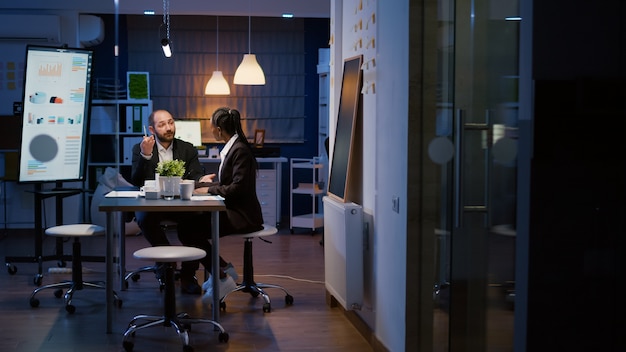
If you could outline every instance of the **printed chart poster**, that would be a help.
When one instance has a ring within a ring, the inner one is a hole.
[[[27,51],[23,100],[23,114],[20,156],[19,182],[75,181],[84,179],[86,156],[86,136],[88,125],[87,120],[90,102],[91,67],[93,54],[91,50],[83,49],[59,48],[28,46]]]

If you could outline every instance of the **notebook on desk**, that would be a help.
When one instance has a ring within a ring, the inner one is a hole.
[[[140,191],[120,191],[114,190],[109,192],[104,196],[107,198],[136,198],[140,196]]]

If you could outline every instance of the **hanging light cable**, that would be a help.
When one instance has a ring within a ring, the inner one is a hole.
[[[161,39],[162,49],[166,58],[172,57],[172,52],[170,36],[170,21],[169,4],[169,0],[163,0],[163,24],[166,28],[166,37]]]
[[[256,59],[256,55],[251,53],[250,47],[251,37],[251,25],[250,4],[249,0],[249,21],[248,25],[249,29],[248,46],[248,54],[244,54],[243,60],[235,72],[234,80],[234,84],[243,85],[265,85],[265,76],[263,71]]]
[[[205,95],[230,95],[230,89],[228,83],[219,69],[219,17],[216,17],[216,69],[207,83],[205,89]]]

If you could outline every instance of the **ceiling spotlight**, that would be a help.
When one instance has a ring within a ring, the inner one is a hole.
[[[170,10],[169,12],[170,4],[170,0],[163,0],[163,22],[161,26],[165,26],[166,30],[166,34],[165,37],[162,37],[161,42],[162,47],[165,57],[169,58],[172,56],[172,52],[170,36]]]
[[[163,38],[161,41],[162,48],[165,56],[166,57],[168,58],[172,56],[172,52],[170,44],[171,44],[170,40],[166,38]]]

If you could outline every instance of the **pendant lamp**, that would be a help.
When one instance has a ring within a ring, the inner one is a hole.
[[[241,85],[265,85],[265,76],[263,71],[256,59],[256,55],[250,53],[251,19],[249,14],[249,31],[248,50],[248,54],[244,54],[243,60],[237,69],[234,76],[234,84]]]
[[[216,17],[217,26],[216,27],[216,69],[207,83],[205,89],[205,95],[230,95],[230,89],[228,83],[224,77],[222,71],[220,71],[218,67],[219,55],[219,17]]]

